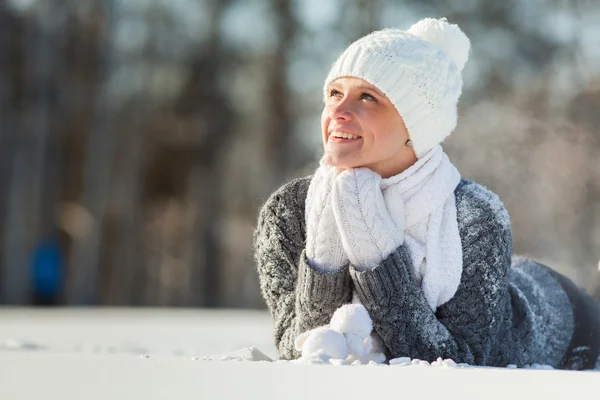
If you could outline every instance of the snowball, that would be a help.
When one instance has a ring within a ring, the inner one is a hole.
[[[370,335],[370,334],[373,329],[372,321],[365,307],[360,304],[346,304],[336,310],[333,315],[330,324],[331,328],[341,333],[348,333],[355,334],[364,338]]]
[[[406,365],[411,363],[411,358],[409,357],[398,357],[400,358],[395,358],[390,360],[389,363],[391,365]]]
[[[386,366],[382,364],[377,362],[374,360],[370,360],[369,362],[368,360],[367,366]]]
[[[371,341],[364,338],[358,335],[348,333],[344,335],[346,339],[348,348],[350,354],[354,355],[357,357],[363,357],[368,354],[371,349]]]
[[[304,332],[298,336],[295,340],[294,345],[296,350],[301,351],[303,347],[304,343],[308,337],[314,333],[314,332],[322,330],[327,330],[329,329],[329,325],[325,325],[325,326],[318,327],[308,331]]]
[[[378,364],[384,364],[386,360],[386,356],[382,353],[375,352],[371,352],[361,359],[363,361],[361,362],[373,361]]]
[[[426,18],[417,22],[408,29],[408,33],[430,42],[443,51],[455,62],[461,72],[468,58],[470,47],[470,41],[463,31],[457,25],[448,23],[446,18],[438,19]]]
[[[321,351],[331,358],[344,359],[348,358],[348,346],[344,335],[334,330],[326,328],[321,329],[316,329],[311,332],[303,343],[302,350],[302,358],[309,358],[314,354]]]
[[[413,359],[411,362],[412,365],[425,366],[430,366],[430,363],[424,360],[417,359]]]
[[[457,364],[451,359],[442,359],[440,356],[436,361],[432,362],[431,365],[433,367],[452,368],[456,368]]]
[[[411,362],[399,362],[401,363],[396,363],[390,366],[395,367],[403,367],[410,366],[411,364]]]
[[[372,350],[373,340],[371,336],[373,329],[372,321],[365,307],[361,304],[346,304],[337,309],[332,316],[330,324],[305,332],[298,336],[295,341],[295,348],[302,353],[302,358],[307,359],[320,350],[329,357],[337,359],[346,359],[350,362],[358,358],[364,363],[371,361],[382,364],[386,359],[385,354]]]

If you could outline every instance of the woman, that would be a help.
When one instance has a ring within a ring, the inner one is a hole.
[[[283,359],[299,358],[294,342],[299,335],[328,323],[336,309],[352,300],[353,292],[373,319],[374,335],[383,343],[387,359],[404,356],[432,361],[440,357],[476,365],[500,366],[539,363],[567,369],[593,369],[598,361],[600,345],[600,311],[597,304],[565,277],[534,261],[512,257],[512,236],[509,215],[499,198],[484,186],[462,178],[443,151],[440,143],[456,128],[457,103],[462,90],[461,72],[468,57],[470,43],[463,31],[445,20],[423,19],[406,31],[391,29],[374,32],[351,44],[334,63],[324,85],[325,105],[322,116],[324,155],[314,176],[291,181],[273,194],[262,208],[255,233],[255,256],[263,296],[274,319],[275,342]]]

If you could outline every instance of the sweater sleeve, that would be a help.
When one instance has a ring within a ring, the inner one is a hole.
[[[486,366],[493,355],[493,348],[502,324],[511,322],[506,314],[509,301],[507,277],[512,255],[512,234],[507,211],[498,198],[482,198],[460,202],[457,195],[457,207],[463,251],[463,271],[459,288],[453,298],[433,312],[427,302],[414,274],[408,248],[401,246],[375,268],[362,272],[352,268],[350,272],[359,297],[371,315],[375,328],[393,357],[407,356],[432,361],[438,357],[451,358],[455,361]]]
[[[301,355],[294,349],[294,341],[300,334],[316,327],[328,324],[335,310],[342,305],[351,301],[352,293],[352,284],[347,267],[336,271],[320,271],[311,267],[307,260],[305,249],[305,237],[304,204],[309,181],[305,178],[293,181],[284,186],[269,198],[260,211],[257,225],[254,235],[254,255],[262,294],[274,322],[274,339],[279,352],[280,359],[295,359]]]

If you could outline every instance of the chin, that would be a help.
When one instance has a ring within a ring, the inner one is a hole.
[[[356,168],[361,166],[361,163],[357,160],[350,160],[336,159],[332,158],[332,159],[327,161],[328,164],[334,167],[344,169]]]

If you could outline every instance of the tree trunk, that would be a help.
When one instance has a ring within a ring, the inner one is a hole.
[[[106,299],[108,304],[123,305],[132,305],[135,301],[135,291],[141,289],[136,287],[136,278],[140,273],[141,223],[143,170],[145,159],[145,137],[141,122],[144,112],[141,111],[142,107],[138,107],[134,112],[136,121],[128,125],[129,129],[122,133],[122,146],[121,167],[122,173],[115,175],[115,187],[113,191],[118,197],[116,203],[116,221],[118,228],[115,234],[118,239],[113,243],[112,256],[107,266],[110,270]]]
[[[111,108],[107,82],[112,69],[114,53],[112,46],[112,34],[114,34],[114,0],[99,2],[105,6],[98,5],[103,23],[103,31],[98,32],[98,50],[102,61],[101,74],[99,81],[101,86],[95,107],[94,115],[86,149],[81,204],[87,209],[94,219],[94,225],[88,235],[80,238],[74,243],[71,260],[71,270],[72,274],[68,290],[68,299],[71,304],[96,304],[99,298],[98,293],[98,282],[100,263],[102,229],[108,203],[114,154],[114,149],[116,134],[113,122],[114,112]]]
[[[222,183],[224,178],[221,173],[223,169],[220,165],[224,146],[231,138],[233,131],[231,122],[234,118],[233,112],[224,94],[220,93],[218,85],[218,76],[225,71],[230,63],[222,44],[219,23],[230,1],[224,1],[213,4],[210,34],[204,60],[200,60],[201,68],[195,68],[197,75],[191,79],[195,80],[198,109],[206,123],[206,132],[197,132],[206,138],[198,150],[188,180],[188,198],[191,204],[198,208],[197,217],[190,242],[189,284],[187,290],[185,303],[191,306],[213,307],[219,305],[219,295],[221,287],[219,269],[221,261],[220,224],[223,219],[223,210],[220,197]]]

